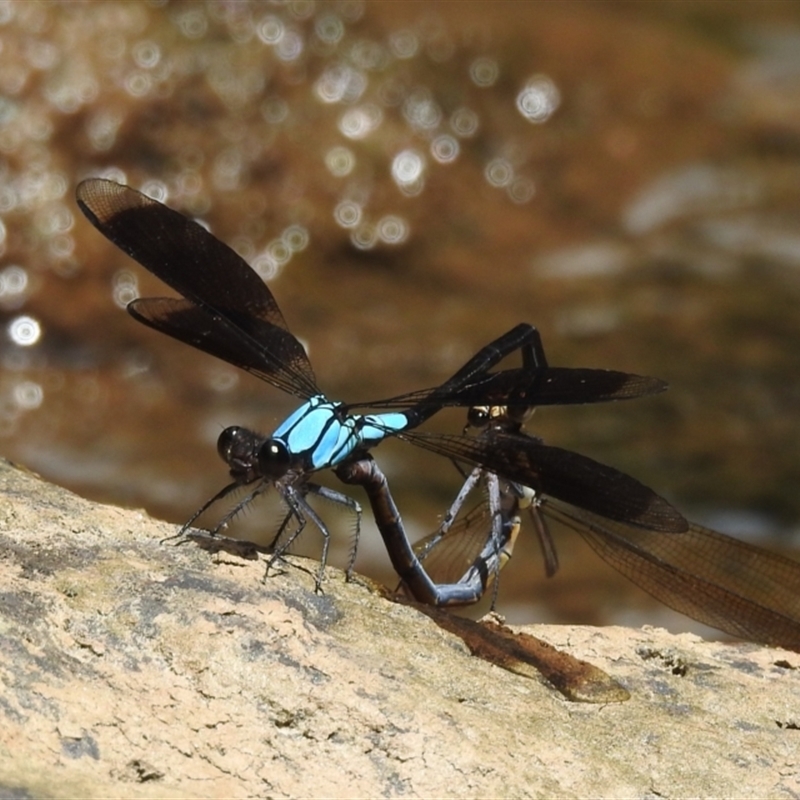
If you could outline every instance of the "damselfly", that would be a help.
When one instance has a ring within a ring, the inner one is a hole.
[[[740,638],[800,651],[800,562],[799,562],[691,522],[685,531],[661,533],[602,515],[548,493],[546,489],[510,483],[491,472],[477,467],[470,473],[438,530],[418,543],[413,554],[425,576],[425,584],[444,586],[441,598],[450,604],[478,600],[508,560],[520,525],[520,505],[529,507],[544,556],[546,574],[551,577],[559,566],[547,519],[577,531],[601,558],[656,599],[691,618]],[[511,415],[502,407],[471,409],[470,419],[485,428],[477,438],[491,437],[491,430],[511,431],[522,437],[520,408]],[[377,495],[373,507],[381,533],[396,548],[402,523],[397,512],[387,513],[388,500],[380,495],[380,480],[363,470],[361,476]],[[459,516],[468,495],[483,480],[488,498],[465,515]],[[412,574],[415,584],[405,579],[412,593],[416,595],[421,580]]]
[[[453,458],[480,465],[513,481],[531,484],[543,481],[566,500],[584,493],[595,462],[557,455],[552,472],[532,439],[499,433],[496,437],[439,436],[416,434],[410,431],[445,406],[560,404],[593,402],[662,392],[666,385],[656,379],[603,370],[579,370],[535,367],[524,354],[540,339],[534,327],[522,323],[481,350],[441,386],[374,402],[350,404],[329,401],[317,386],[309,360],[300,342],[290,333],[273,295],[258,275],[237,254],[193,220],[130,188],[107,180],[90,179],[77,186],[78,204],[91,223],[117,246],[180,293],[183,298],[140,298],[127,305],[131,315],[142,323],[230,363],[301,399],[303,403],[268,437],[238,426],[225,428],[218,439],[218,451],[228,465],[233,481],[214,496],[180,529],[182,534],[207,507],[239,487],[253,487],[240,503],[220,520],[211,533],[216,535],[244,505],[274,485],[296,524],[293,540],[310,519],[324,535],[318,586],[327,557],[330,536],[324,523],[305,498],[314,493],[339,502],[359,513],[358,504],[347,496],[309,481],[311,473],[356,461],[387,437],[400,435],[418,445]],[[631,491],[630,482],[614,483],[615,474],[599,473],[600,492],[588,498],[586,508],[620,520],[661,530],[684,530],[686,521],[670,504],[650,491]],[[488,371],[516,349],[523,352],[523,368],[492,372]],[[355,408],[379,408],[383,413],[357,414]],[[573,470],[585,473],[575,482],[570,476]]]

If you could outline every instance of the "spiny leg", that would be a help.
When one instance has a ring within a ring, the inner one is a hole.
[[[170,541],[174,539],[179,539],[183,538],[193,522],[199,518],[203,513],[215,503],[228,495],[228,494],[242,485],[241,483],[235,481],[227,485],[215,494],[209,499],[196,511],[189,518],[181,527],[177,533],[161,540],[162,544]],[[184,538],[182,542],[177,542],[178,545],[190,540]]]
[[[346,581],[351,581],[360,539],[362,516],[363,516],[360,504],[352,498],[345,494],[330,488],[313,483],[308,483],[306,486],[310,492],[329,501],[337,503],[344,506],[355,514],[355,532],[345,572]]]

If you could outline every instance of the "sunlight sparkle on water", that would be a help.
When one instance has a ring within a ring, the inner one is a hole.
[[[40,340],[42,332],[40,324],[34,317],[27,315],[22,315],[13,319],[8,325],[7,331],[10,339],[16,344],[20,346],[27,347],[34,345]]]
[[[3,74],[0,77],[0,87],[4,94],[11,96],[21,93],[25,87],[32,72],[22,64],[16,64],[10,63],[4,66]]]
[[[337,146],[329,149],[325,156],[325,165],[332,175],[339,177],[343,177],[349,174],[355,166],[355,157],[351,150],[342,146]]]
[[[401,244],[407,240],[409,233],[409,227],[405,219],[396,215],[386,215],[379,220],[376,227],[378,238],[386,244],[393,245],[397,245]]]
[[[389,39],[389,45],[392,52],[398,59],[409,59],[414,57],[417,53],[419,46],[419,40],[412,30],[404,29],[391,33]]]
[[[249,263],[255,258],[256,254],[255,246],[253,240],[249,236],[241,235],[236,235],[228,241],[229,246],[244,260]]]
[[[533,123],[538,124],[545,122],[553,114],[560,104],[560,93],[554,82],[545,75],[537,75],[530,78],[516,97],[516,106],[524,118]]]
[[[75,242],[71,235],[58,234],[51,237],[47,244],[47,249],[51,256],[58,261],[62,261],[67,259],[74,253]]]
[[[99,82],[93,73],[82,64],[77,63],[70,68],[62,70],[45,83],[44,94],[49,103],[61,112],[67,114],[75,113],[83,106],[92,102],[96,99],[100,89]]]
[[[362,106],[349,109],[344,113],[340,119],[338,127],[342,134],[351,139],[355,140],[364,138],[378,128],[383,118],[383,112],[377,105],[370,103]]]
[[[18,201],[17,194],[11,186],[5,185],[0,185],[0,214],[4,214],[14,210],[16,208]],[[0,244],[5,236],[4,229],[0,233]]]
[[[29,283],[27,271],[22,267],[15,265],[11,265],[0,271],[0,300],[4,305],[18,301],[25,295]]]
[[[282,234],[281,238],[292,253],[303,251],[308,245],[310,240],[310,236],[308,230],[304,227],[298,224],[294,224],[287,227]]]
[[[120,112],[107,109],[102,109],[90,117],[86,124],[86,130],[93,147],[100,152],[110,150],[116,140],[117,133],[124,118]]]
[[[362,207],[354,201],[348,200],[343,200],[334,208],[334,217],[337,223],[342,227],[347,229],[356,227],[361,222],[362,216]]]
[[[41,385],[33,381],[26,380],[16,384],[13,390],[13,398],[19,408],[26,410],[32,410],[41,406],[44,398],[44,393]]]
[[[268,281],[275,277],[279,271],[279,266],[275,260],[267,249],[254,258],[250,265],[263,280]]]
[[[310,18],[314,13],[317,5],[315,0],[291,0],[288,4],[290,14],[296,19],[303,20]]]
[[[284,266],[291,258],[292,254],[291,250],[282,239],[277,239],[270,242],[267,248],[267,252],[277,266],[278,267]]]
[[[145,69],[150,69],[154,67],[159,63],[161,56],[160,49],[157,44],[151,41],[145,40],[139,42],[133,46],[132,53],[133,58],[138,67]]]
[[[125,90],[133,97],[138,98],[142,98],[148,95],[153,85],[153,80],[150,74],[142,71],[132,71],[125,76]]]
[[[126,308],[128,304],[139,296],[139,289],[137,276],[130,270],[124,269],[116,272],[112,279],[112,297],[115,304],[121,308]]]
[[[174,20],[182,34],[187,38],[194,40],[202,38],[206,34],[208,26],[208,20],[204,11],[201,7],[195,5],[187,8],[174,16]]]
[[[472,62],[469,69],[470,76],[473,82],[478,86],[483,88],[493,86],[497,79],[499,74],[499,67],[496,61],[487,57],[481,57]]]
[[[168,201],[169,194],[167,186],[163,181],[157,180],[149,180],[142,185],[141,192],[151,198],[159,202],[164,203]]]
[[[36,223],[37,227],[42,234],[47,237],[69,231],[73,226],[74,222],[74,218],[71,211],[64,205],[60,203],[53,203],[41,208],[35,215]]]
[[[391,168],[391,175],[395,182],[404,194],[415,195],[423,189],[425,162],[424,157],[415,150],[408,149],[400,152],[394,157]]]
[[[337,63],[325,69],[314,85],[314,92],[318,99],[325,103],[334,103],[338,102],[351,103],[357,101],[366,90],[368,82],[366,76],[360,71],[343,63]]]
[[[376,228],[372,223],[365,222],[352,231],[350,238],[353,245],[360,250],[368,250],[374,247],[378,240],[378,233]]]
[[[282,98],[276,97],[272,97],[265,100],[261,106],[261,112],[266,122],[274,125],[282,122],[286,120],[289,114],[289,108],[287,103]]]
[[[238,386],[240,381],[238,372],[219,362],[214,362],[205,367],[204,374],[206,384],[214,391],[220,393],[230,392]]]
[[[276,46],[275,51],[278,57],[284,61],[292,61],[298,59],[304,50],[304,40],[299,31],[292,29],[287,29],[281,39]]]
[[[273,46],[278,44],[283,37],[285,30],[283,21],[279,18],[272,15],[268,15],[261,20],[256,26],[256,32],[259,38],[263,43]]]
[[[326,13],[316,19],[314,25],[315,34],[320,40],[329,45],[334,45],[338,43],[344,35],[345,31],[344,23],[338,15],[331,13]]]
[[[277,276],[283,266],[289,262],[294,254],[303,250],[307,247],[311,236],[306,228],[298,224],[294,224],[287,227],[280,236],[270,241],[264,249],[250,260],[252,268],[265,280],[269,280]],[[248,255],[251,248],[248,240],[247,247],[238,249],[241,255]]]
[[[212,180],[215,187],[224,191],[232,191],[237,189],[242,175],[243,167],[243,155],[241,150],[236,147],[229,147],[221,152],[214,161],[213,168],[213,175]]]
[[[506,188],[509,198],[514,202],[518,204],[523,204],[529,202],[533,197],[535,193],[535,183],[530,179],[522,177],[515,177],[511,183]]]
[[[514,171],[512,165],[507,159],[501,158],[495,158],[488,162],[485,169],[484,174],[487,181],[491,185],[498,188],[508,186],[514,178]]]
[[[390,60],[390,56],[387,50],[380,44],[374,41],[362,39],[354,43],[349,52],[349,56],[352,62],[358,67],[364,70],[371,71],[384,69]]]
[[[29,64],[36,69],[42,71],[50,69],[56,65],[61,51],[52,42],[38,41],[33,41],[28,43],[25,49],[25,57]]]
[[[460,150],[460,146],[458,140],[452,136],[447,134],[443,134],[436,137],[431,143],[430,151],[433,157],[438,163],[449,163],[453,161],[458,157]]]
[[[442,117],[442,112],[429,90],[425,89],[418,89],[407,98],[403,105],[403,116],[409,124],[416,128],[424,130],[433,130],[440,124]]]
[[[116,183],[127,184],[128,180],[127,175],[122,169],[114,166],[110,166],[103,169],[98,172],[94,171],[85,177],[98,177],[116,182]]]
[[[451,129],[459,136],[463,138],[473,136],[477,131],[479,124],[479,118],[477,113],[465,107],[462,107],[453,112],[449,120]]]
[[[177,176],[176,185],[180,194],[187,196],[193,196],[199,194],[203,188],[203,179],[200,173],[191,169],[186,169]]]

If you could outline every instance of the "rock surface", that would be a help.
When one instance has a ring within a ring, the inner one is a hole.
[[[392,603],[364,582],[345,583],[340,572],[329,570],[322,596],[313,592],[313,569],[290,569],[262,583],[263,564],[226,557],[216,560],[195,547],[172,547],[158,543],[175,529],[132,511],[95,505],[4,463],[0,464],[0,797],[351,797],[355,796],[496,797],[797,797],[800,793],[800,655],[751,645],[709,644],[692,635],[672,636],[661,630],[533,626],[525,630],[601,667],[632,693],[629,702],[595,705],[569,702],[541,679],[520,676],[469,655],[464,643],[412,607]]]

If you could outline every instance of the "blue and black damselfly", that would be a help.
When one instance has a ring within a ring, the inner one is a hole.
[[[481,437],[433,435],[412,431],[444,406],[519,406],[585,403],[642,396],[662,391],[666,385],[657,379],[604,370],[539,367],[528,354],[542,348],[537,330],[523,323],[486,346],[440,386],[374,402],[347,404],[330,401],[319,389],[304,348],[290,332],[272,294],[260,277],[233,251],[196,222],[133,189],[108,180],[90,179],[77,186],[78,204],[91,223],[112,242],[183,296],[179,298],[140,298],[127,305],[132,316],[148,326],[232,364],[301,399],[303,403],[268,437],[238,426],[224,429],[217,447],[234,480],[213,497],[180,529],[183,534],[206,508],[239,487],[252,487],[246,497],[210,531],[216,536],[241,507],[273,485],[290,510],[285,523],[295,520],[294,540],[310,519],[321,531],[324,539],[318,585],[325,565],[330,537],[325,524],[305,499],[311,493],[339,502],[360,513],[357,503],[344,494],[313,483],[308,476],[321,469],[344,467],[365,458],[368,451],[389,436],[396,436],[450,458],[477,465],[522,485],[541,485],[546,492],[609,518],[660,531],[684,531],[687,522],[668,502],[632,478],[569,451],[543,447],[534,439],[497,430]],[[523,368],[490,372],[503,358],[519,349],[523,355]],[[358,408],[375,408],[379,413],[353,413]]]

